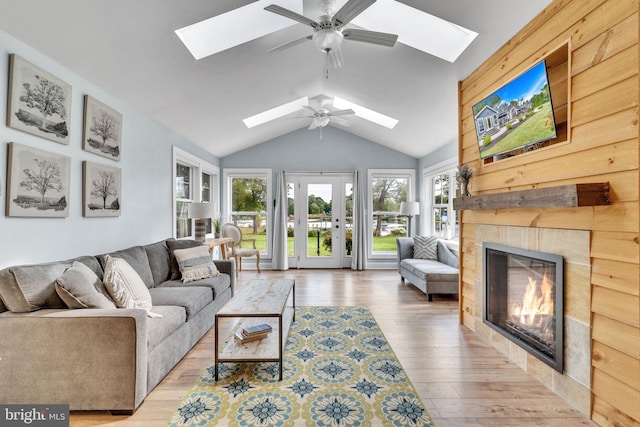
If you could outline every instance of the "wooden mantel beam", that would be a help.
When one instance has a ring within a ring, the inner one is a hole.
[[[600,183],[572,184],[552,187],[488,194],[458,198],[453,199],[454,210],[484,210],[526,208],[561,208],[591,206],[610,205],[609,188],[609,182]]]

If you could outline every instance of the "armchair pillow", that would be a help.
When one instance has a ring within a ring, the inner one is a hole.
[[[162,315],[151,312],[152,305],[152,301],[150,293],[143,280],[128,262],[121,258],[112,257],[106,254],[105,258],[106,264],[104,270],[104,276],[103,280],[106,288],[114,301],[117,307],[122,308],[141,308],[146,310],[149,317],[162,317]]]
[[[178,264],[181,273],[183,284],[188,282],[216,276],[220,274],[212,260],[208,247],[201,245],[195,247],[175,250],[174,255]]]
[[[437,236],[414,236],[414,253],[413,258],[418,259],[422,259],[437,260]]]
[[[80,262],[75,261],[72,266],[65,271],[62,276],[56,279],[55,288],[58,295],[70,309],[95,308],[105,309],[116,308],[115,304],[110,298],[106,289],[103,283],[92,269]]]

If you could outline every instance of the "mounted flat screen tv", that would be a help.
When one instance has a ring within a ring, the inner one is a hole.
[[[531,148],[542,142],[556,138],[556,129],[545,61],[542,61],[485,98],[472,107],[475,127],[481,159],[487,158],[525,148]]]

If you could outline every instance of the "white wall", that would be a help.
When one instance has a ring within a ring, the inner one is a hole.
[[[0,30],[0,82],[0,111],[0,117],[6,118],[9,53],[15,53],[70,84],[72,88],[72,108],[70,114],[70,145],[64,145],[6,127],[5,122],[0,125],[0,242],[0,268],[18,264],[60,260],[86,254],[97,254],[130,246],[154,242],[172,236],[172,146],[176,145],[212,164],[219,165],[219,159],[133,109],[94,85],[10,36]],[[71,157],[71,184],[69,201],[69,216],[65,218],[21,218],[5,216],[7,169],[7,142],[14,142]],[[83,97],[87,94],[123,113],[123,136],[121,161],[117,162],[82,150]],[[82,164],[84,160],[122,168],[121,216],[113,218],[83,218],[82,213]]]

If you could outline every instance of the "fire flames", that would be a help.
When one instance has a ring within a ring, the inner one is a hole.
[[[538,283],[532,276],[528,276],[528,284],[521,303],[514,306],[511,313],[515,318],[519,318],[520,325],[526,325],[538,328],[544,328],[545,319],[554,314],[554,303],[552,295],[553,287],[552,283],[548,280],[546,270],[539,286]]]

